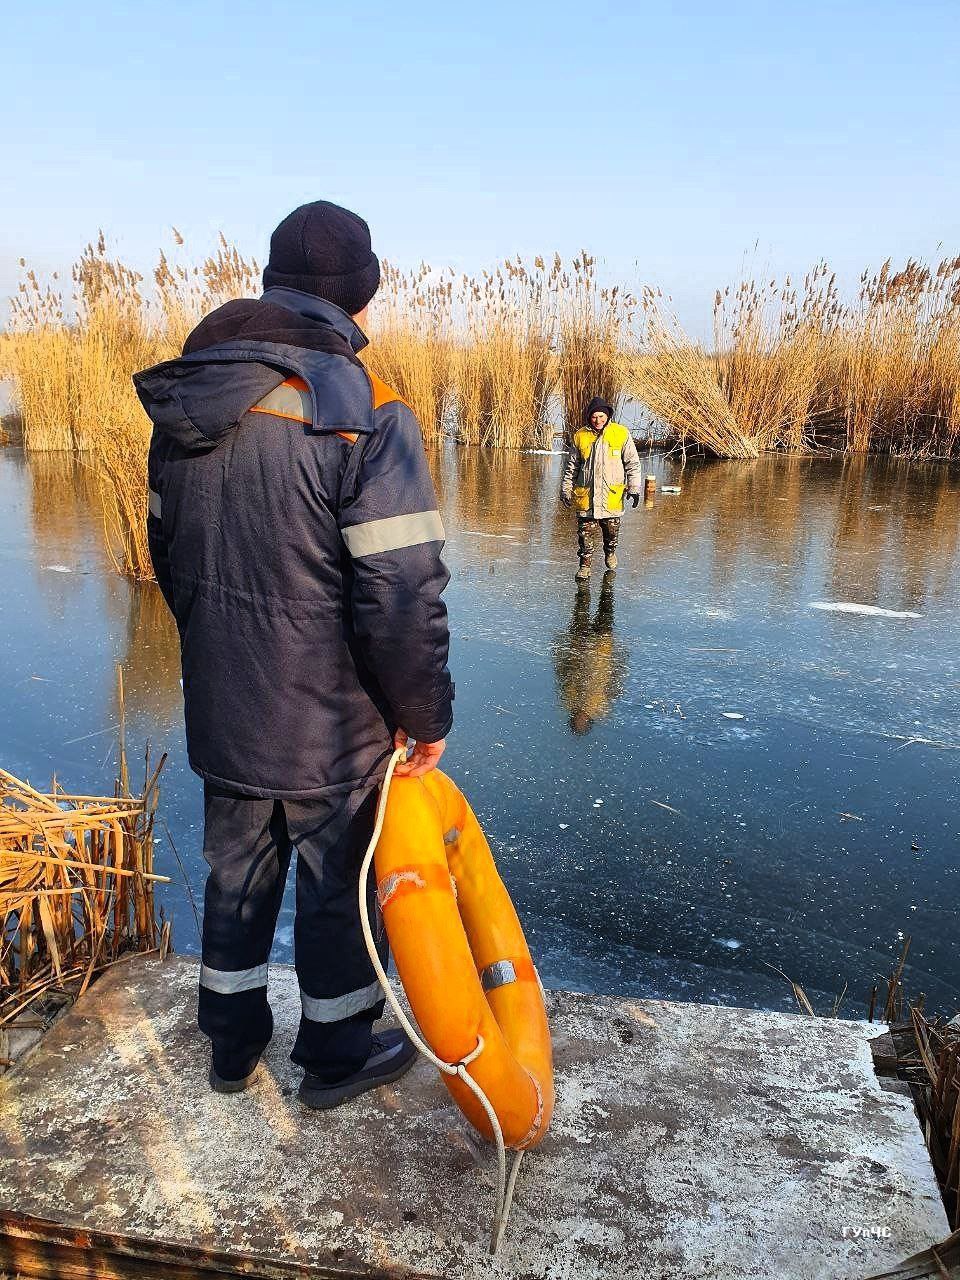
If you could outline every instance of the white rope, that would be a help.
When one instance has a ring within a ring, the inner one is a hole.
[[[382,831],[390,787],[397,764],[406,757],[406,748],[397,748],[390,759],[381,788],[373,832],[365,853],[360,873],[358,898],[362,930],[369,957],[388,1002],[401,1025],[420,1054],[445,1074],[458,1076],[477,1098],[486,1114],[494,1134],[497,1151],[497,1186],[489,1253],[495,1254],[499,1249],[507,1224],[523,1151],[518,1151],[508,1181],[506,1171],[506,1151],[502,1130],[494,1108],[484,1092],[466,1069],[484,1050],[483,1036],[478,1036],[477,1046],[459,1062],[451,1063],[440,1059],[425,1043],[412,1023],[394,991],[379,956],[370,925],[367,897],[367,883],[374,856]]]

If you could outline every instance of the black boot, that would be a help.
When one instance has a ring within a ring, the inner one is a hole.
[[[305,1074],[298,1091],[299,1099],[309,1108],[322,1110],[331,1109],[360,1094],[397,1080],[412,1067],[417,1056],[417,1049],[401,1029],[391,1029],[374,1035],[370,1056],[361,1069],[340,1081],[331,1084],[309,1073]]]

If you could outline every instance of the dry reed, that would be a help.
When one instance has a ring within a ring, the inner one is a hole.
[[[621,406],[628,368],[636,300],[618,285],[608,288],[601,285],[596,268],[596,259],[583,250],[567,271],[557,256],[553,268],[558,276],[560,355],[560,386],[565,422],[569,431],[580,427],[585,404],[594,396],[600,395],[610,403],[616,416]]]
[[[437,274],[425,263],[415,272],[405,273],[388,263],[383,263],[381,288],[371,307],[371,342],[361,355],[368,368],[396,391],[411,407],[417,416],[426,441],[433,444],[442,436],[450,400],[450,378],[453,349],[451,334],[452,278],[446,273]]]
[[[583,251],[572,263],[510,260],[475,279],[423,266],[410,274],[384,263],[382,286],[371,311],[371,341],[362,358],[416,411],[429,444],[451,435],[465,443],[510,448],[545,446],[555,433],[551,417],[558,403],[567,429],[577,426],[587,399],[599,393],[619,410],[628,392],[683,445],[721,457],[755,458],[764,450],[799,452],[828,447],[855,453],[877,451],[926,459],[960,454],[960,258],[945,261],[934,271],[912,261],[900,272],[864,273],[856,302],[845,305],[826,263],[817,264],[797,290],[790,281],[745,282],[715,295],[713,350],[687,340],[659,289],[643,288],[638,302],[621,287],[601,284],[595,259]],[[0,365],[13,381],[26,450],[75,450],[96,477],[107,545],[119,571],[138,580],[152,577],[145,530],[145,461],[150,429],[129,382],[134,370],[176,355],[198,318],[227,299],[257,292],[260,268],[223,239],[199,267],[181,261],[182,237],[175,231],[176,250],[160,254],[148,291],[141,274],[109,254],[102,234],[73,267],[70,298],[55,275],[48,285],[26,268],[0,348]]]
[[[557,327],[554,301],[560,276],[559,259],[549,271],[539,256],[529,268],[520,258],[505,261],[494,273],[483,272],[481,279],[461,276],[459,301],[461,325],[451,367],[457,436],[463,443],[497,447],[545,447],[553,436],[547,415],[557,373],[553,352]]]
[[[72,294],[67,300],[57,276],[46,286],[28,269],[13,302],[2,358],[12,378],[22,426],[24,448],[31,452],[73,449],[96,475],[108,549],[119,572],[143,581],[152,577],[144,520],[146,497],[145,460],[151,430],[130,382],[133,371],[179,354],[184,336],[204,313],[229,298],[254,291],[260,273],[257,264],[245,260],[221,237],[217,248],[200,266],[189,268],[160,255],[150,295],[143,290],[144,276],[108,253],[103,233],[85,249],[72,271]]]
[[[722,457],[751,457],[764,450],[800,451],[831,446],[852,453],[878,452],[919,458],[956,456],[960,431],[960,258],[944,260],[934,271],[911,259],[900,272],[892,272],[889,260],[876,275],[862,274],[857,300],[850,306],[840,300],[834,273],[821,261],[805,278],[800,291],[790,281],[748,282],[715,294],[713,351],[709,353],[683,335],[660,292],[647,288],[641,297],[647,353],[631,365],[629,388],[674,431],[680,442]]]
[[[129,952],[151,950],[168,943],[168,929],[158,924],[154,909],[153,884],[166,878],[153,874],[153,828],[161,763],[145,779],[143,792],[135,798],[119,783],[115,795],[101,797],[69,794],[56,785],[46,794],[0,769],[0,1026],[9,1023],[26,1009],[50,999],[81,995],[95,974]]]

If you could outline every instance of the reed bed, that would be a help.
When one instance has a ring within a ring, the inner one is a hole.
[[[565,421],[568,428],[579,427],[585,406],[593,396],[601,396],[612,405],[615,418],[622,407],[633,342],[633,329],[637,300],[618,285],[604,288],[598,277],[596,259],[583,250],[567,271],[557,257],[554,268],[559,274],[559,381]]]
[[[910,1081],[932,1160],[944,1198],[950,1224],[955,1231],[960,1227],[960,1029],[955,1020],[926,1017],[920,1002],[911,1008],[907,1025],[901,1029],[901,1035],[911,1034],[913,1053],[908,1049],[901,1061],[901,1077]],[[895,1043],[901,1037],[894,1033]]]
[[[557,364],[554,353],[558,326],[555,304],[563,267],[558,257],[549,270],[540,256],[529,267],[518,257],[477,278],[461,276],[458,299],[461,322],[451,365],[451,387],[458,440],[466,444],[507,448],[521,446],[540,448],[549,444],[554,431],[548,419],[557,376]]]
[[[960,457],[960,256],[931,269],[917,262],[864,274],[854,302],[842,301],[834,274],[820,262],[796,288],[790,280],[748,281],[715,294],[713,347],[689,341],[660,290],[645,286],[636,298],[621,286],[601,283],[595,258],[583,251],[571,261],[514,258],[475,278],[422,265],[410,273],[384,263],[382,286],[371,309],[366,364],[411,404],[431,445],[450,435],[466,444],[503,448],[542,448],[558,430],[578,427],[586,400],[602,394],[619,413],[630,395],[675,442],[713,456],[752,459],[769,450],[801,454],[824,448],[925,458]],[[0,371],[13,381],[27,451],[74,451],[95,478],[107,547],[119,572],[135,579],[152,579],[144,521],[149,426],[129,381],[134,370],[176,355],[197,319],[225,300],[259,291],[260,267],[223,239],[200,265],[189,265],[179,232],[172,250],[160,253],[150,281],[108,251],[103,234],[85,249],[67,281],[40,279],[27,265],[0,346]]]
[[[151,431],[130,382],[133,371],[180,354],[184,337],[203,314],[227,299],[257,290],[260,271],[256,262],[246,260],[221,237],[217,247],[199,266],[187,266],[161,251],[149,290],[141,274],[110,254],[103,234],[87,246],[71,271],[70,294],[56,275],[46,284],[22,262],[25,275],[11,304],[10,322],[0,354],[3,372],[12,377],[24,448],[31,453],[73,450],[90,469],[97,483],[107,546],[119,572],[142,581],[153,577],[145,531],[146,478],[145,461]],[[174,230],[177,247],[184,243]]]
[[[766,450],[797,452],[826,448],[924,458],[950,458],[960,454],[960,257],[943,261],[933,270],[911,259],[900,271],[892,271],[889,259],[877,274],[863,273],[855,302],[846,305],[840,298],[835,275],[823,261],[808,273],[799,289],[789,280],[760,283],[750,280],[716,294],[714,308],[714,344],[711,352],[686,337],[659,290],[645,289],[641,296],[644,355],[630,366],[629,389],[672,429],[683,446],[695,446],[714,456],[747,458]]]
[[[153,830],[161,762],[151,774],[148,759],[143,790],[136,798],[119,782],[114,796],[72,795],[55,784],[49,792],[41,792],[4,770],[0,770],[0,1028],[25,1012],[81,995],[96,974],[129,953],[168,947],[169,927],[158,922],[154,906],[153,885],[166,879],[153,873]]]
[[[426,442],[435,443],[442,437],[451,401],[451,376],[454,354],[452,337],[453,281],[450,273],[436,273],[425,263],[414,272],[406,273],[389,263],[383,263],[381,287],[371,307],[372,342],[362,353],[362,359],[369,369],[395,390],[411,407],[418,417]]]

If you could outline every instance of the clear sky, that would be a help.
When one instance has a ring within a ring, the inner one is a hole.
[[[200,257],[220,229],[261,260],[273,225],[297,203],[330,198],[360,211],[371,222],[376,250],[395,261],[478,268],[506,255],[591,250],[612,279],[655,281],[673,294],[685,323],[705,330],[714,288],[738,276],[745,262],[761,271],[801,271],[824,255],[848,282],[885,258],[960,252],[960,4],[959,0],[635,3],[450,3],[203,2],[57,3],[36,0],[6,7],[0,38],[4,111],[0,197],[0,297],[15,288],[19,256],[45,269],[65,266],[102,225],[120,252],[145,267],[176,225]]]

